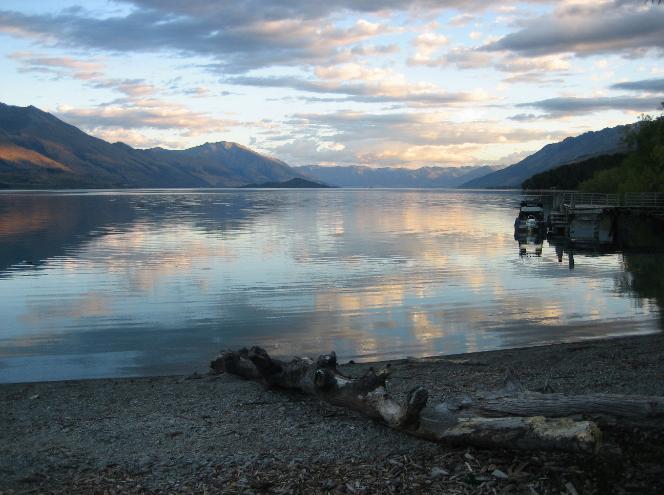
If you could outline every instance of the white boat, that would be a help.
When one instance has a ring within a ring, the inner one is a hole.
[[[541,202],[523,201],[521,203],[519,214],[515,220],[515,230],[519,232],[535,232],[545,228],[545,215],[543,206]]]

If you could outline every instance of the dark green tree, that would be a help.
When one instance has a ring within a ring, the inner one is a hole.
[[[595,192],[664,192],[664,116],[656,117],[645,115],[640,121],[626,136],[626,141],[630,147],[630,151],[618,167],[597,172],[592,178],[579,184],[579,188],[586,191]]]

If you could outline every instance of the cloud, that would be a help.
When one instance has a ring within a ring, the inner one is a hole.
[[[625,0],[610,0],[605,2],[526,0],[528,4],[552,4],[540,9],[522,8],[524,2],[465,0],[333,0],[322,2],[299,0],[242,0],[237,2],[156,0],[116,0],[112,7],[99,10],[45,8],[39,13],[0,11],[0,31],[48,47],[48,56],[22,51],[11,56],[20,71],[77,79],[86,91],[69,102],[88,97],[91,88],[111,97],[102,106],[84,102],[58,108],[61,116],[101,136],[143,145],[181,143],[193,137],[225,132],[241,123],[224,118],[228,109],[253,115],[265,109],[274,121],[248,122],[239,135],[255,137],[257,145],[296,162],[345,160],[360,163],[393,165],[477,163],[482,157],[495,158],[557,138],[558,132],[536,129],[547,125],[531,121],[612,109],[637,112],[654,110],[659,102],[628,91],[661,92],[661,80],[622,82],[611,87],[627,94],[612,97],[582,98],[558,97],[547,88],[522,88],[521,103],[514,109],[514,93],[506,82],[549,83],[560,80],[572,91],[588,83],[588,71],[574,73],[582,64],[574,57],[597,53],[644,54],[662,53],[661,9]],[[168,83],[153,79],[155,56],[136,55],[130,58],[147,64],[125,73],[118,64],[126,53],[163,54],[158,66],[169,66]],[[257,88],[280,88],[284,91],[245,90],[242,98],[218,98],[235,89],[210,82],[214,78],[218,83]],[[475,70],[471,78],[449,71],[429,70],[442,67]],[[120,71],[106,74],[101,53]],[[489,112],[503,115],[512,108],[510,120],[484,117]],[[88,55],[78,60],[56,54],[69,52]],[[616,69],[612,82],[625,75],[626,67]],[[319,108],[352,109],[315,114]],[[470,29],[453,29],[470,25],[479,32],[469,37]],[[197,112],[181,103],[199,104]],[[498,32],[507,36],[487,42]],[[495,92],[479,89],[496,84]],[[498,11],[510,17],[498,20]],[[176,77],[185,70],[188,77]]]
[[[106,103],[98,106],[86,108],[77,108],[66,106],[60,106],[55,113],[60,117],[69,122],[87,129],[146,129],[177,130],[181,136],[191,136],[224,131],[229,127],[238,124],[234,121],[216,118],[208,114],[192,111],[185,106],[160,99],[148,98],[133,99],[131,105],[111,104]]]
[[[84,8],[66,9],[55,13],[27,14],[8,10],[0,11],[0,32],[29,38],[43,44],[118,52],[169,52],[188,56],[195,55],[211,59],[210,68],[227,73],[242,73],[254,69],[275,66],[292,66],[342,62],[363,54],[392,53],[396,45],[377,45],[370,40],[404,29],[361,18],[388,19],[395,13],[410,12],[416,16],[436,14],[451,10],[460,13],[452,22],[457,25],[469,21],[468,13],[475,14],[506,3],[474,0],[335,0],[320,2],[305,0],[246,0],[231,2],[219,2],[215,0],[193,0],[185,2],[173,0],[123,0],[126,7],[101,16]],[[350,14],[358,18],[354,24],[339,21]]]
[[[539,139],[545,136],[550,136],[553,132],[534,129],[521,129],[515,128],[507,129],[498,122],[485,121],[467,122],[456,122],[446,119],[444,114],[436,113],[368,113],[348,110],[324,114],[295,114],[291,122],[308,128],[327,129],[332,139],[342,142],[377,139],[385,135],[391,140],[423,145],[442,144],[483,144],[501,141],[518,142]]]
[[[81,80],[91,80],[100,76],[104,68],[103,64],[95,61],[84,61],[68,57],[57,57],[40,55],[32,52],[15,52],[8,56],[19,63],[19,72],[36,72],[50,75],[56,78],[69,77]]]
[[[182,140],[177,138],[175,139],[170,139],[166,136],[161,135],[157,136],[148,136],[143,132],[131,129],[97,126],[90,129],[94,136],[111,143],[120,142],[127,144],[135,148],[142,149],[160,147],[174,149],[182,148]]]
[[[181,93],[186,95],[200,98],[210,96],[212,95],[210,89],[204,86],[198,86],[194,87],[188,88],[181,90]],[[227,91],[223,91],[215,94],[218,96],[227,96],[231,94],[231,93]]]
[[[431,61],[435,52],[448,43],[448,38],[444,35],[429,31],[417,36],[414,42],[415,48],[415,52],[409,63],[416,64],[426,64]]]
[[[617,83],[612,85],[611,89],[627,90],[634,91],[641,91],[651,93],[661,93],[664,97],[664,78],[658,78],[654,79],[650,79]]]
[[[93,87],[111,89],[122,93],[124,97],[92,107],[80,108],[64,105],[59,106],[55,113],[61,118],[107,141],[121,141],[136,147],[147,147],[160,146],[172,148],[181,148],[188,143],[189,138],[210,134],[226,132],[229,128],[238,125],[236,121],[220,118],[207,113],[193,111],[183,105],[157,97],[159,89],[141,79],[117,79],[100,77],[88,83]],[[205,95],[205,88],[195,88],[195,96]],[[158,136],[144,131],[159,131]]]
[[[509,120],[520,122],[526,122],[546,119],[550,116],[539,114],[525,113],[521,113],[508,117]]]
[[[412,65],[423,65],[431,67],[438,67],[455,66],[460,69],[474,69],[489,68],[493,66],[495,57],[492,54],[464,46],[457,46],[449,48],[445,53],[435,57],[431,56],[427,58],[421,57],[416,57],[417,53],[407,61]]]
[[[129,97],[143,97],[155,95],[159,90],[153,85],[148,83],[143,79],[117,79],[101,77],[91,83],[91,86],[95,88],[105,88],[115,90],[124,94]]]
[[[617,0],[610,2],[596,2],[565,4],[551,13],[540,17],[525,21],[521,29],[483,47],[487,51],[509,51],[519,53],[525,56],[538,56],[565,53],[573,53],[578,56],[587,56],[606,53],[615,54],[643,55],[651,51],[662,52],[662,39],[664,39],[664,9],[625,0]]]
[[[443,114],[433,112],[427,113],[368,113],[347,110],[323,114],[309,113],[294,114],[285,124],[291,129],[282,128],[279,141],[271,142],[271,135],[266,136],[262,146],[292,164],[312,163],[361,164],[372,166],[388,166],[417,167],[431,165],[459,165],[483,162],[482,155],[490,148],[494,148],[504,155],[513,151],[511,147],[529,142],[529,149],[567,135],[562,132],[522,128],[506,128],[504,123],[495,121],[457,122],[451,121]],[[284,143],[284,135],[291,139]]]
[[[467,13],[465,14],[460,14],[452,17],[448,23],[448,25],[455,27],[463,27],[476,20],[476,16]]]
[[[621,96],[605,97],[559,97],[525,103],[517,104],[516,107],[527,107],[536,108],[546,112],[550,117],[557,117],[592,113],[600,111],[619,110],[638,112],[649,112],[657,110],[660,104],[660,98],[644,97]],[[517,116],[513,116],[512,120],[528,120]]]
[[[103,139],[110,141],[122,141],[137,147],[158,146],[177,147],[184,143],[184,139],[210,133],[221,133],[236,125],[236,121],[216,117],[207,113],[190,111],[186,106],[157,97],[162,90],[141,78],[131,79],[110,78],[105,76],[103,65],[99,62],[80,60],[69,57],[54,57],[28,52],[12,53],[11,58],[18,61],[24,71],[34,71],[52,74],[59,78],[72,78],[82,80],[87,87],[108,89],[122,93],[122,97],[93,107],[81,108],[65,105],[58,106],[55,113],[64,120],[82,128]],[[190,95],[199,97],[209,94],[209,89],[202,87],[195,87],[190,89]],[[171,136],[149,136],[142,132],[148,130],[167,131]]]
[[[550,84],[563,82],[561,78],[556,76],[569,72],[571,65],[569,55],[551,55],[539,57],[517,57],[510,53],[503,55],[495,65],[495,69],[510,74],[503,81],[507,83],[537,83],[541,84],[546,83]]]
[[[353,12],[361,14],[377,14],[389,11],[416,11],[454,9],[459,11],[477,13],[498,4],[505,4],[501,2],[481,0],[331,0],[321,2],[312,2],[308,0],[290,0],[286,2],[278,0],[245,0],[241,2],[218,2],[214,0],[190,0],[186,2],[175,0],[132,0],[131,3],[139,7],[150,9],[162,9],[180,15],[191,15],[217,17],[221,15],[230,16],[230,20],[236,23],[248,18],[261,18],[265,19],[288,18],[318,19],[342,12]],[[518,0],[513,1],[507,0],[508,3],[519,3]],[[534,0],[537,4],[542,1]]]
[[[359,64],[341,64],[343,65],[318,67],[314,72],[318,79],[309,79],[293,76],[237,76],[224,79],[221,81],[228,84],[262,87],[285,88],[312,93],[345,95],[341,98],[337,98],[330,100],[337,102],[351,101],[369,103],[404,103],[415,105],[449,106],[467,102],[480,102],[490,100],[489,95],[482,91],[466,92],[447,92],[436,85],[429,83],[412,83],[407,81],[403,75],[390,70],[366,67]]]
[[[507,56],[500,60],[496,65],[496,69],[506,72],[517,73],[540,72],[556,72],[569,70],[570,66],[569,56],[552,55],[548,56],[530,58]]]
[[[368,57],[381,56],[393,54],[400,52],[400,47],[395,44],[379,45],[365,44],[362,45],[358,45],[353,47],[350,51],[351,54],[362,57]]]
[[[112,89],[130,97],[143,97],[155,95],[159,90],[153,85],[148,83],[143,79],[128,79],[106,78],[105,73],[105,67],[102,63],[92,60],[83,60],[70,57],[58,57],[30,52],[17,52],[10,54],[10,58],[20,63],[19,72],[34,72],[48,74],[58,79],[71,78],[84,81],[88,87],[97,88]]]
[[[137,8],[125,15],[96,18],[85,11],[65,11],[58,14],[29,15],[8,11],[0,12],[0,31],[58,45],[97,49],[113,52],[152,52],[173,51],[181,54],[205,56],[215,60],[209,67],[226,72],[242,72],[256,68],[278,65],[288,66],[315,63],[332,60],[345,61],[353,54],[348,51],[366,40],[400,29],[358,18],[353,25],[340,27],[330,21],[307,17],[315,11],[302,4],[302,11],[292,16],[285,15],[289,8],[276,9],[274,5],[256,5],[251,9],[253,2],[233,2],[220,4],[216,2],[196,2],[178,5],[173,2],[135,2]]]
[[[508,83],[520,82],[533,83],[546,83],[559,82],[560,78],[552,77],[552,74],[560,74],[568,72],[571,66],[570,55],[551,55],[536,57],[520,57],[508,52],[492,53],[476,48],[461,46],[456,46],[437,56],[432,56],[433,51],[418,55],[417,51],[407,62],[412,65],[423,65],[431,67],[441,67],[454,66],[459,69],[471,70],[484,69],[492,69],[509,74],[504,80]]]

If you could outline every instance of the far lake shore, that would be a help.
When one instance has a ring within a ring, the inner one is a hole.
[[[611,450],[601,456],[589,457],[555,453],[499,451],[446,447],[409,437],[351,413],[300,395],[262,388],[257,384],[224,374],[10,384],[0,385],[0,445],[0,493],[46,492],[87,493],[142,493],[222,491],[228,493],[494,493],[560,493],[574,489],[579,493],[663,492],[662,439],[643,434],[623,445],[623,438],[606,438],[607,442],[623,448],[622,456]],[[394,373],[389,388],[397,397],[418,384],[429,389],[431,401],[499,387],[508,366],[526,388],[537,390],[548,381],[557,391],[572,394],[599,392],[627,394],[664,395],[664,334],[647,335],[420,359],[402,359],[389,362]],[[354,376],[375,363],[343,365],[341,370]]]

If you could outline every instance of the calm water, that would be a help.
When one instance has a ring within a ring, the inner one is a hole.
[[[662,254],[573,252],[563,251],[544,241],[541,257],[522,257],[512,229],[519,196],[515,193],[408,190],[226,190],[218,191],[152,191],[0,194],[0,382],[201,372],[219,349],[260,344],[277,355],[312,354],[333,349],[344,359],[372,359],[457,353],[608,336],[656,332],[662,328]]]

